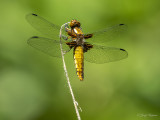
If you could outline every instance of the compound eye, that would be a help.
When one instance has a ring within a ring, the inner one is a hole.
[[[77,21],[77,27],[80,27],[80,22]]]
[[[70,26],[70,27],[74,27],[74,23],[75,24],[73,19],[72,21],[71,19]]]
[[[70,27],[80,27],[80,22],[76,20],[71,20],[70,25]]]

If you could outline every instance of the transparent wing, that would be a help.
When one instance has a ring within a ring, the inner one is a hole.
[[[125,24],[120,24],[107,28],[97,31],[91,34],[93,35],[92,38],[85,40],[88,42],[90,42],[94,44],[94,43],[98,44],[100,43],[101,45],[101,43],[105,44],[109,41],[115,39],[121,35],[122,35],[123,32],[126,31],[127,27]]]
[[[59,35],[60,27],[56,25],[51,23],[43,18],[35,14],[28,14],[27,16],[26,14],[26,19],[28,22],[29,23],[37,30],[43,34],[45,34],[47,36],[56,40],[59,40]]]
[[[28,39],[27,43],[31,46],[51,56],[56,57],[61,57],[60,45],[59,41],[54,40],[46,38],[34,36],[35,37],[33,37],[29,39]],[[67,53],[70,49],[69,46],[65,45],[63,45],[63,50],[64,50],[63,52],[67,51]]]
[[[94,63],[101,64],[109,62],[117,61],[122,59],[127,58],[128,54],[127,51],[123,50],[125,49],[111,47],[107,47],[103,46],[93,45],[93,48],[92,48],[85,53],[84,55],[84,59],[89,62]]]

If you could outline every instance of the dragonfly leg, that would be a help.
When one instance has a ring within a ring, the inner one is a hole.
[[[69,50],[65,51],[63,51],[63,53],[64,55],[70,51],[72,49],[70,48]]]
[[[65,25],[65,30],[66,32],[70,31],[68,24]]]
[[[64,40],[68,40],[68,37],[64,35],[62,35],[62,37]]]

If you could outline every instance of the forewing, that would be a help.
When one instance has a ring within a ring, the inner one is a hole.
[[[117,61],[122,59],[127,58],[128,54],[127,51],[123,50],[125,49],[111,47],[107,47],[103,46],[93,45],[93,48],[92,48],[85,53],[84,55],[84,59],[89,62],[94,63],[101,64],[109,62]]]
[[[122,35],[122,32],[123,34],[125,30],[126,32],[127,26],[124,24],[120,24],[107,28],[97,31],[91,34],[94,35],[89,39],[88,39],[85,41],[95,44],[93,43],[100,44],[104,44],[104,45],[109,41],[115,39],[121,35]]]
[[[27,15],[26,16],[26,20],[37,30],[43,34],[44,34],[49,37],[56,40],[59,40],[59,35],[60,27],[56,25],[51,23],[43,18],[35,14],[29,14]]]
[[[60,42],[58,41],[46,38],[34,36],[35,37],[33,37],[29,39],[28,39],[27,43],[31,46],[49,55],[53,57],[61,57],[60,44]],[[64,51],[68,51],[70,50],[69,46],[65,45],[63,45],[63,51],[64,49],[63,53]]]

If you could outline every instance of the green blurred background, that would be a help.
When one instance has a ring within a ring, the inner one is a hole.
[[[109,42],[108,46],[120,47],[126,49],[129,54],[128,58],[120,61],[104,64],[93,64],[85,61],[85,78],[83,82],[79,81],[75,71],[72,52],[68,53],[65,57],[75,96],[82,110],[81,114],[82,120],[156,120],[160,119],[160,0],[120,0],[122,1],[114,0],[58,0],[0,0],[0,120],[77,120],[69,89],[65,77],[61,59],[51,57],[36,50],[26,44],[27,39],[34,35],[43,36],[28,24],[24,16],[29,13],[35,13],[56,24],[61,25],[75,18],[81,21],[84,32],[92,31],[116,24],[122,23],[127,24],[128,30],[122,38]]]

